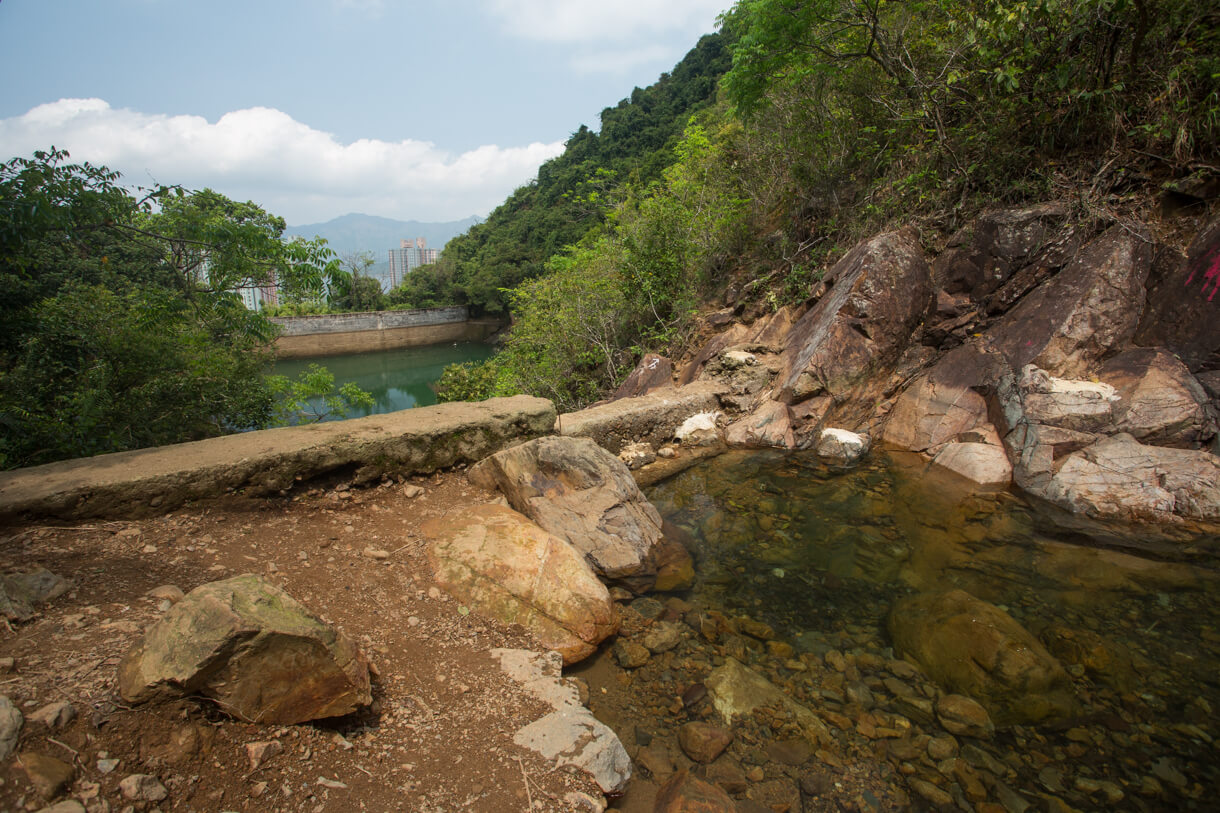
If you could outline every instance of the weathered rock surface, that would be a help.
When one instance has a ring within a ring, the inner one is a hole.
[[[1163,346],[1182,360],[1191,371],[1197,373],[1206,367],[1220,368],[1220,298],[1207,275],[1220,259],[1220,219],[1216,219],[1200,232],[1190,246],[1185,256],[1166,250],[1158,257],[1148,281],[1147,305],[1135,337],[1135,344],[1146,347]]]
[[[474,403],[449,403],[343,421],[240,433],[189,443],[60,462],[0,473],[0,520],[29,514],[73,517],[118,516],[126,518],[170,511],[188,500],[217,496],[239,488],[249,495],[276,494],[303,479],[351,465],[357,466],[356,480],[373,481],[386,471],[401,474],[428,473],[479,460],[516,441],[553,432],[556,415],[551,401],[526,395]]]
[[[1159,522],[1173,521],[1175,516],[1215,522],[1220,520],[1220,458],[1210,452],[1143,445],[1126,433],[1099,441],[1067,456],[1052,477],[1035,493],[1070,510],[1097,518]]]
[[[119,692],[126,702],[139,703],[165,695],[202,694],[215,700],[221,708],[245,721],[267,724],[290,724],[347,714],[371,702],[369,671],[366,659],[345,636],[316,617],[280,589],[255,575],[245,575],[197,587],[164,615],[125,656],[119,667]]]
[[[625,445],[636,442],[646,442],[656,448],[670,440],[678,426],[693,414],[719,410],[719,394],[728,392],[724,384],[712,381],[700,381],[680,388],[662,387],[639,397],[623,398],[575,412],[560,414],[554,428],[558,435],[589,438],[616,455]]]
[[[549,713],[518,731],[514,737],[514,743],[532,750],[558,765],[570,765],[588,773],[606,794],[622,793],[631,777],[632,762],[615,733],[598,720],[580,702],[578,689],[561,678],[562,661],[556,653],[541,654],[523,650],[493,649],[490,653],[508,675],[551,709]]]
[[[875,236],[857,245],[828,272],[823,282],[828,291],[791,329],[781,359],[782,366],[777,381],[778,399],[792,404],[824,392],[834,395],[841,394],[876,371],[898,359],[927,311],[932,298],[930,271],[915,232],[907,230]]]
[[[1013,468],[1003,447],[998,444],[975,442],[951,442],[943,446],[933,459],[933,464],[947,469],[981,486],[996,488],[1006,488],[1012,483]]]
[[[1069,716],[1074,705],[1070,679],[1060,664],[1036,639],[1005,612],[960,590],[943,593],[916,595],[895,603],[889,617],[889,629],[896,649],[919,663],[926,673],[947,690],[968,696],[982,705],[997,724],[1030,723]]]
[[[0,762],[7,760],[8,756],[13,753],[17,745],[23,723],[23,717],[20,711],[15,707],[7,696],[0,696]]]
[[[1032,264],[1047,266],[1062,264],[1062,249],[1056,238],[1061,238],[1058,229],[1066,218],[1067,210],[1060,204],[1043,204],[1024,208],[996,210],[982,214],[966,229],[951,238],[946,249],[933,263],[933,278],[937,288],[951,294],[968,294],[980,302],[999,288],[1019,270]]]
[[[824,428],[814,448],[818,456],[840,465],[850,465],[860,460],[868,453],[871,443],[867,436],[839,428]]]
[[[981,738],[990,738],[994,733],[995,727],[985,708],[973,699],[962,695],[946,694],[936,699],[935,710],[939,723],[951,734]]]
[[[682,446],[695,448],[717,446],[722,446],[723,440],[720,424],[724,417],[722,413],[716,411],[695,413],[684,420],[673,432],[673,439]]]
[[[729,657],[724,664],[712,671],[704,681],[715,708],[727,725],[732,725],[734,717],[751,714],[759,706],[779,706],[790,712],[807,738],[816,744],[829,738],[829,732],[816,714],[787,695],[763,676],[743,665],[736,659]]]
[[[588,438],[550,437],[540,438],[503,451],[483,460],[472,471],[472,479],[497,485],[513,507],[552,534],[568,542],[587,559],[595,572],[641,593],[652,586],[656,577],[655,547],[662,536],[660,515],[639,489],[626,465]]]
[[[626,446],[619,452],[618,457],[629,469],[634,470],[650,464],[656,461],[657,455],[649,443],[634,443]]]
[[[36,568],[28,572],[11,573],[0,576],[0,615],[11,620],[27,620],[35,614],[37,606],[60,596],[71,590],[71,583],[59,576],[43,568]]]
[[[618,629],[617,615],[607,589],[591,571],[583,556],[565,541],[549,533],[519,513],[501,505],[482,505],[461,513],[429,520],[420,529],[430,542],[429,553],[437,583],[473,608],[511,624],[518,623],[532,631],[544,646],[562,653],[565,663],[573,663],[590,655],[601,641]]]
[[[736,813],[740,809],[731,797],[717,786],[699,779],[684,769],[674,774],[660,789],[657,794],[653,813]]]
[[[738,420],[729,427],[725,434],[725,440],[730,446],[743,447],[770,447],[791,449],[795,447],[791,412],[786,404],[769,400],[764,402],[751,414]]]
[[[1024,297],[991,332],[995,345],[1006,357],[1015,370],[1032,363],[1056,376],[1066,378],[1085,378],[1093,366],[1107,355],[1124,347],[1133,337],[1143,311],[1145,294],[1144,284],[1150,269],[1152,252],[1150,243],[1119,226],[1114,226],[1088,244],[1062,271]]]
[[[1098,377],[1116,390],[1117,400],[1112,407],[1116,430],[1128,433],[1143,443],[1188,448],[1197,447],[1215,435],[1215,425],[1207,409],[1208,395],[1182,362],[1161,348],[1142,348],[1123,352],[1106,361],[1098,371]]]
[[[25,752],[18,755],[17,762],[24,771],[38,794],[43,798],[49,800],[65,792],[75,776],[75,770],[71,765],[56,758],[33,752]]]
[[[915,451],[936,453],[944,444],[962,439],[964,435],[989,422],[986,399],[975,389],[994,380],[999,360],[973,346],[961,346],[947,354],[928,373],[911,384],[896,400],[880,438],[888,446]]]
[[[695,721],[681,725],[678,731],[678,739],[680,747],[689,758],[698,763],[710,763],[720,756],[732,741],[733,733],[724,727],[710,723]]]
[[[672,386],[673,372],[672,362],[667,358],[649,352],[641,360],[610,398],[614,400],[625,398],[642,396],[655,389]]]

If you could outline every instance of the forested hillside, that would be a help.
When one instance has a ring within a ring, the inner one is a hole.
[[[865,234],[891,225],[918,224],[926,241],[943,240],[983,207],[1009,202],[1062,200],[1081,224],[1122,222],[1150,200],[1149,190],[1202,188],[1216,179],[1220,130],[1220,9],[1190,0],[1039,0],[1023,3],[969,2],[906,3],[881,0],[741,0],[723,16],[717,47],[732,52],[716,103],[701,107],[673,149],[670,166],[648,151],[658,141],[642,139],[637,152],[611,116],[600,139],[578,132],[565,154],[544,168],[537,183],[516,193],[484,227],[447,251],[428,303],[464,298],[492,311],[501,306],[496,289],[516,286],[508,297],[515,323],[503,353],[482,367],[449,371],[444,394],[457,399],[529,391],[570,407],[597,399],[622,378],[643,351],[680,352],[696,308],[734,285],[743,300],[767,307],[804,300],[827,264]],[[635,165],[639,175],[625,178],[621,167]]]
[[[658,179],[662,170],[673,161],[673,148],[689,116],[715,101],[719,79],[729,67],[730,58],[724,35],[705,36],[673,70],[647,89],[636,88],[630,97],[602,111],[599,133],[583,125],[568,140],[564,154],[542,165],[535,181],[518,189],[482,223],[450,241],[437,265],[412,274],[393,298],[393,302],[421,308],[447,304],[469,304],[476,310],[497,315],[508,309],[504,290],[541,274],[548,259],[602,223],[606,202],[623,183],[643,188]]]

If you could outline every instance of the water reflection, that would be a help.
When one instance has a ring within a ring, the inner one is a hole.
[[[389,412],[419,406],[429,406],[438,402],[432,386],[440,377],[445,367],[451,364],[484,360],[494,353],[492,346],[478,342],[461,342],[368,353],[339,355],[308,359],[277,360],[272,372],[294,378],[314,362],[326,367],[335,377],[336,387],[351,381],[373,395],[376,404],[370,409],[359,409],[345,415],[330,415],[325,420],[339,420]]]

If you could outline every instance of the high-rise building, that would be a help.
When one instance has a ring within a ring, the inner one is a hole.
[[[435,263],[439,253],[437,249],[430,249],[426,247],[426,239],[418,236],[414,241],[405,239],[400,241],[400,249],[389,249],[389,272],[391,288],[396,287],[402,278],[413,269],[422,265]]]

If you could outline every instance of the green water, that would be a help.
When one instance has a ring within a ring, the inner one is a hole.
[[[915,593],[960,589],[998,606],[1044,642],[1089,641],[1090,651],[1056,649],[1071,677],[1080,713],[1070,720],[1004,729],[988,742],[957,738],[978,759],[993,757],[1007,775],[982,773],[989,801],[1005,800],[1006,809],[1052,810],[1061,800],[1077,810],[1215,810],[1220,778],[1220,610],[1217,606],[1216,529],[1183,528],[1172,538],[1143,530],[1094,524],[1008,493],[974,494],[955,477],[938,475],[908,458],[876,454],[854,470],[832,469],[809,455],[735,451],[706,461],[649,490],[648,496],[665,518],[687,532],[696,565],[696,583],[680,596],[702,613],[763,621],[809,665],[809,671],[791,671],[792,661],[771,656],[745,635],[714,643],[691,636],[692,649],[657,665],[657,679],[683,685],[703,680],[705,669],[731,655],[770,677],[800,701],[822,711],[857,714],[822,660],[847,656],[878,699],[873,714],[887,720],[903,706],[891,688],[907,692],[883,666],[896,657],[886,621],[894,601]],[[901,748],[875,739],[869,761],[889,783],[907,776],[962,794],[942,761],[895,755]],[[664,705],[665,683],[650,684],[650,665],[632,674],[633,703]],[[846,753],[858,753],[856,731],[836,733]],[[912,792],[917,810],[929,807]],[[921,730],[943,736],[935,724]]]
[[[376,352],[277,361],[272,372],[294,378],[312,362],[325,366],[335,377],[336,387],[351,381],[373,395],[376,404],[370,409],[354,410],[348,414],[330,415],[325,420],[339,420],[389,412],[438,403],[432,386],[440,377],[445,367],[451,364],[485,360],[495,352],[490,345],[479,342],[459,342]]]

